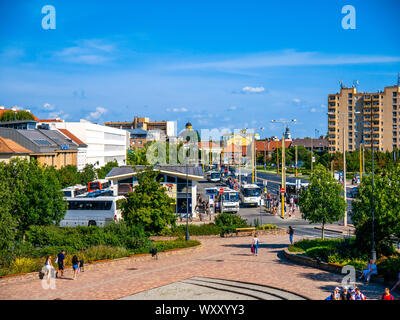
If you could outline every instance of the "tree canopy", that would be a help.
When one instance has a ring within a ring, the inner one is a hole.
[[[139,225],[143,226],[144,230],[149,233],[157,233],[169,226],[175,226],[176,218],[174,207],[170,204],[174,201],[166,193],[166,188],[162,187],[160,183],[156,179],[159,173],[159,172],[153,170],[152,166],[143,171],[137,174],[138,183],[134,188],[133,192],[129,193],[126,200],[121,203],[123,219],[130,225]]]
[[[8,164],[0,163],[0,175],[7,188],[0,188],[0,199],[8,199],[7,203],[0,203],[0,211],[9,212],[18,224],[18,229],[23,232],[31,225],[50,225],[54,223],[58,224],[65,215],[67,205],[63,198],[61,187],[56,170],[52,167],[45,167],[39,166],[35,160],[28,162],[27,160],[13,159]]]
[[[367,253],[371,248],[372,240],[371,236],[372,232],[372,208],[374,208],[374,222],[375,244],[377,252],[385,255],[391,253],[393,247],[391,237],[393,236],[400,239],[400,163],[390,168],[379,169],[374,176],[374,201],[372,205],[372,175],[363,176],[357,197],[358,201],[354,201],[352,207],[352,220],[356,228],[356,244]]]
[[[303,218],[307,220],[311,223],[322,223],[322,238],[324,238],[324,227],[326,223],[332,223],[338,221],[343,218],[346,206],[346,204],[342,195],[343,191],[343,187],[339,184],[335,180],[327,169],[321,165],[317,165],[314,169],[311,175],[309,185],[307,189],[301,191],[299,199],[299,205],[300,209],[303,214]]]
[[[0,122],[14,121],[17,120],[34,120],[34,116],[30,113],[26,111],[18,111],[6,110],[0,117]]]

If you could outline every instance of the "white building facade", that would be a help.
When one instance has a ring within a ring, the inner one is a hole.
[[[92,164],[96,167],[102,167],[108,162],[117,161],[119,165],[126,165],[126,159],[127,151],[129,144],[129,131],[119,129],[96,124],[83,120],[79,122],[53,122],[51,125],[58,129],[65,129],[69,131],[81,140],[87,145],[86,152],[86,164]]]

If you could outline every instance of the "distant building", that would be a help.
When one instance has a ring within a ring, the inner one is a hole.
[[[10,139],[0,137],[0,162],[4,162],[7,163],[11,160],[15,158],[26,159],[29,161],[30,153],[32,153],[32,151],[25,148],[19,144],[14,141]]]
[[[329,149],[330,153],[348,151],[354,151],[358,149],[362,146],[368,149],[373,145],[375,151],[392,151],[400,148],[400,76],[399,83],[393,86],[385,87],[383,91],[379,90],[375,92],[358,92],[357,86],[350,87],[341,86],[340,92],[328,95],[328,131]]]
[[[77,144],[78,148],[77,159],[77,169],[79,170],[83,170],[87,163],[87,144],[86,144],[72,133],[65,129],[58,129],[66,138],[71,140],[72,141]]]
[[[185,165],[155,165],[153,169],[159,171],[159,175],[157,179],[167,190],[167,195],[174,200],[176,214],[186,214],[186,199],[188,199],[189,211],[195,216],[195,209],[197,202],[197,181],[202,180],[203,176],[202,167],[200,166],[190,165],[186,167]],[[112,181],[113,188],[118,188],[118,184],[130,184],[132,187],[138,183],[136,178],[137,172],[135,170],[141,170],[145,168],[145,166],[122,166],[120,167],[115,167],[106,175],[106,179]]]
[[[25,148],[32,151],[30,154],[30,158],[35,158],[39,164],[52,166],[59,168],[69,165],[77,165],[77,156],[78,148],[75,143],[68,139],[57,130],[33,129],[17,129],[6,127],[0,127],[0,137],[13,140],[20,145]],[[22,124],[19,120],[18,125]]]
[[[147,117],[134,117],[134,120],[131,122],[128,121],[124,122],[105,122],[104,125],[109,127],[121,129],[126,130],[141,129],[146,131],[159,130],[164,133],[164,135],[168,140],[170,136],[171,137],[176,136],[176,125],[175,121],[152,121]]]
[[[282,148],[282,139],[281,141],[277,140],[274,139],[277,137],[273,137],[267,140],[260,140],[256,141],[256,155],[258,156],[262,155],[269,158],[276,149]],[[292,141],[287,141],[285,138],[285,148],[289,148],[291,147],[293,143]]]
[[[302,146],[306,148],[307,150],[311,151],[311,149],[314,151],[328,151],[329,149],[329,141],[323,137],[321,137],[316,139],[308,138],[300,139],[300,138],[293,140],[293,146]]]
[[[58,129],[63,129],[67,130],[80,140],[87,146],[86,151],[86,163],[94,165],[96,167],[103,167],[106,163],[116,161],[120,165],[126,164],[126,157],[129,144],[130,134],[125,130],[123,130],[96,124],[83,120],[79,122],[54,122],[50,123],[50,127]]]

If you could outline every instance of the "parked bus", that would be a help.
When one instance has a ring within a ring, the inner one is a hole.
[[[121,219],[121,211],[118,205],[117,201],[125,198],[122,196],[99,196],[97,197],[89,197],[67,198],[66,199],[68,206],[64,219],[60,223],[61,227],[87,226],[91,225],[95,225],[103,227],[107,224]]]
[[[259,206],[261,203],[261,188],[255,184],[242,184],[241,188],[240,189],[240,196],[241,204],[244,206]]]
[[[88,187],[88,192],[94,191],[97,190],[107,189],[111,186],[111,182],[108,180],[104,179],[101,179],[97,180],[89,182]]]
[[[88,188],[82,185],[77,185],[73,186],[67,187],[61,190],[63,191],[65,197],[72,197],[72,198],[86,194],[88,192]]]
[[[219,195],[222,200],[221,203],[222,212],[232,212],[236,213],[239,212],[240,207],[239,202],[239,193],[236,191],[232,189],[225,187],[223,187],[224,191],[224,193]]]
[[[220,182],[221,178],[221,174],[219,172],[215,171],[211,171],[207,173],[207,177],[208,181],[215,182]]]

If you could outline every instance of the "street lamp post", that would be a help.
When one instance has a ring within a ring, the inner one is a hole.
[[[295,123],[297,119],[293,119],[289,121],[281,120],[283,121],[271,120],[272,123],[281,123],[283,124],[283,128],[282,149],[282,165],[281,174],[282,172],[281,188],[285,189],[285,193],[282,193],[281,204],[281,214],[282,218],[284,217],[285,203],[286,183],[286,174],[285,153],[285,126],[287,126],[291,122]]]
[[[343,179],[344,195],[344,199],[346,204],[345,207],[345,211],[343,224],[346,228],[347,224],[347,211],[348,207],[347,200],[347,193],[346,174],[346,147],[345,140],[346,142],[345,135],[346,132],[345,127],[345,122],[346,116],[349,114],[345,113],[339,113],[337,114],[343,117]],[[361,112],[357,111],[353,113],[355,114],[359,114]],[[328,112],[328,116],[329,114],[332,115],[336,113]]]
[[[373,123],[372,104],[371,107],[371,135],[371,148],[372,174],[371,203],[371,207],[372,227],[372,239],[371,259],[376,260],[375,242],[374,239],[374,215],[375,211],[374,204],[374,154],[373,133]]]

